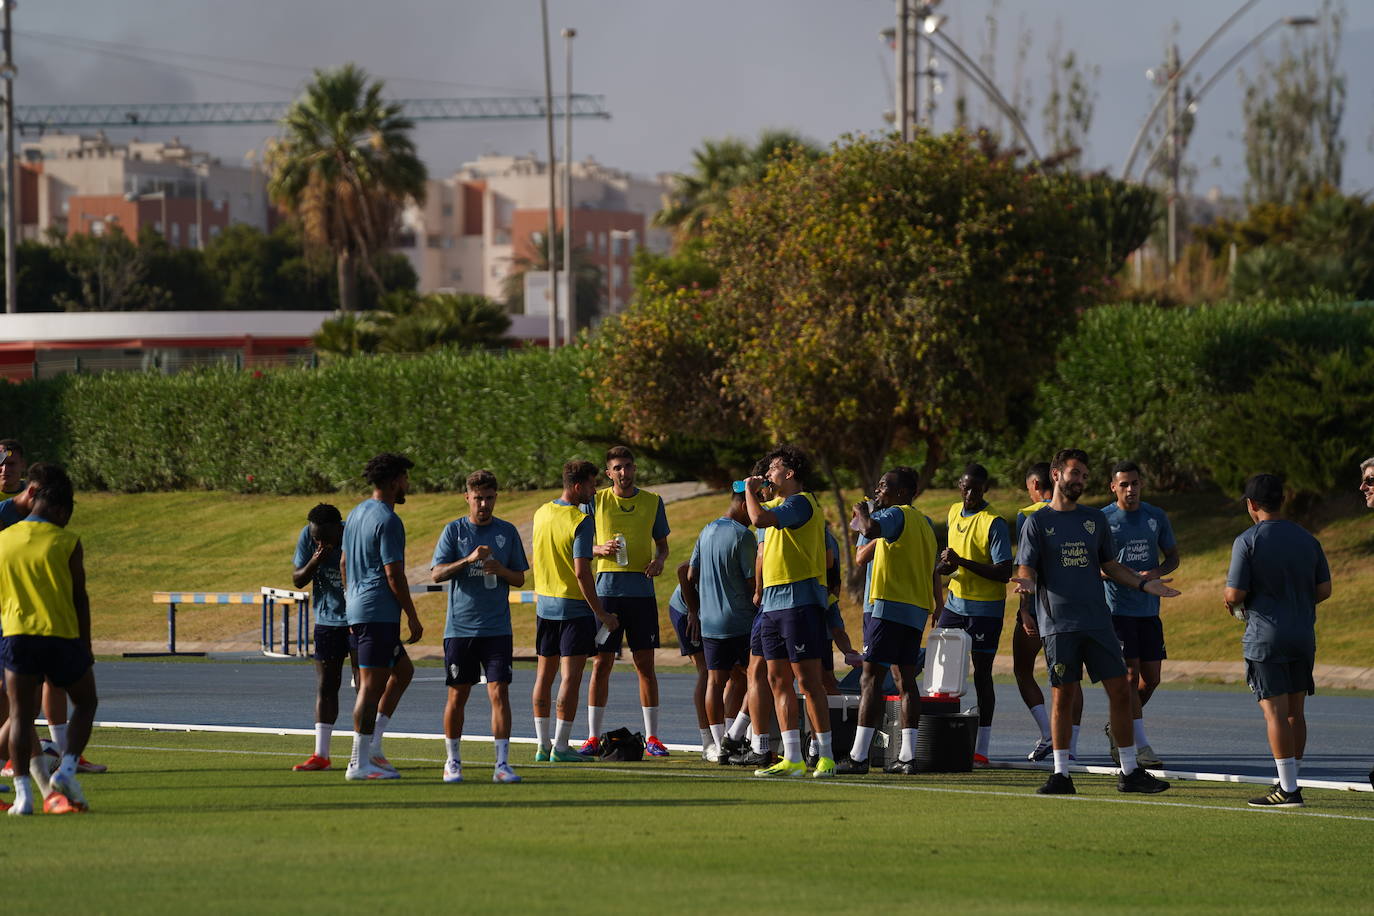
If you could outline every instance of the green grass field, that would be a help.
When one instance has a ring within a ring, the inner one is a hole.
[[[263,585],[290,586],[290,563],[296,535],[309,508],[321,500],[334,502],[346,513],[358,497],[341,495],[285,497],[196,492],[144,494],[82,493],[72,525],[85,541],[96,638],[112,640],[159,639],[165,635],[165,609],[150,603],[155,590],[254,590]],[[1220,604],[1232,538],[1250,524],[1239,504],[1214,493],[1156,497],[1145,494],[1171,514],[1184,560],[1174,582],[1184,595],[1163,604],[1171,658],[1207,661],[1239,659],[1240,628]],[[1318,619],[1319,663],[1368,666],[1374,658],[1374,617],[1367,613],[1374,600],[1374,511],[1338,517],[1318,528],[1332,568],[1334,596],[1321,607]],[[443,524],[467,511],[460,494],[416,494],[399,510],[408,530],[408,563],[426,568]],[[672,529],[669,572],[658,580],[659,607],[665,607],[676,580],[671,571],[688,556],[699,528],[721,513],[726,498],[714,494],[671,504],[666,508]],[[187,607],[178,615],[181,640],[224,639],[256,632],[260,615],[254,606]],[[498,514],[518,524],[530,520],[537,505],[557,494],[541,491],[502,494]],[[416,602],[428,629],[424,645],[440,645],[443,595],[423,596]],[[955,491],[929,491],[917,503],[941,527]],[[533,645],[533,607],[515,608],[515,645]],[[1000,488],[989,495],[994,508],[1009,516],[1024,503],[1024,495]],[[843,604],[851,632],[858,632],[860,609],[847,599]],[[822,498],[833,527],[840,530],[832,499]],[[671,629],[664,627],[665,646],[673,642]],[[1099,506],[1105,498],[1085,501]]]
[[[1367,912],[1374,881],[1368,862],[1374,795],[1308,789],[1302,811],[1254,811],[1243,803],[1260,788],[1180,781],[1160,797],[1122,796],[1106,776],[1078,776],[1076,798],[1035,796],[1041,773],[997,770],[966,774],[767,782],[686,754],[644,763],[534,765],[531,745],[514,745],[511,757],[526,781],[514,786],[490,783],[490,745],[464,745],[466,784],[441,784],[438,742],[387,738],[387,754],[404,776],[391,784],[346,783],[341,772],[294,773],[288,768],[308,752],[310,737],[100,729],[90,746],[112,772],[82,778],[93,813],[61,817],[42,815],[6,825],[11,840],[0,857],[7,879],[63,910],[78,912],[338,912],[698,911],[724,908],[792,912],[956,907],[963,912]],[[346,740],[333,743],[336,762],[346,758]]]

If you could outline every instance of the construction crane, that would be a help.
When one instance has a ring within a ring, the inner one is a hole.
[[[282,120],[292,102],[228,102],[224,103],[172,103],[15,106],[15,124],[20,134],[41,133],[50,129],[83,128],[124,128],[274,124]],[[397,99],[407,117],[414,121],[529,120],[546,118],[545,100],[537,96],[513,96],[436,99]],[[570,101],[570,117],[609,119],[603,95],[573,94]],[[561,118],[565,112],[565,99],[556,96],[552,101],[553,114]]]

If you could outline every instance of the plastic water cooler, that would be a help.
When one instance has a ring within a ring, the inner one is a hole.
[[[971,664],[971,638],[965,630],[956,628],[936,628],[928,635],[921,693],[921,712],[914,759],[919,772],[971,772],[979,718],[976,707],[967,712],[960,712],[960,700],[966,693]]]

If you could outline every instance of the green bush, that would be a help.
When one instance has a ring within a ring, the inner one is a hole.
[[[530,350],[502,354],[437,352],[418,357],[363,356],[318,368],[242,371],[215,369],[172,375],[133,373],[65,376],[8,387],[0,404],[0,434],[21,439],[35,457],[65,463],[81,488],[132,491],[195,488],[294,493],[358,489],[362,465],[371,455],[384,450],[404,452],[415,461],[412,482],[423,490],[459,490],[469,471],[489,467],[508,489],[558,486],[563,462],[574,457],[598,460],[604,448],[583,371],[586,352],[570,347],[560,351]],[[663,474],[650,462],[642,470],[647,479]]]
[[[1047,460],[1060,446],[1084,447],[1099,468],[1126,457],[1140,462],[1161,487],[1185,487],[1209,478],[1230,486],[1235,478],[1263,468],[1281,473],[1287,469],[1260,454],[1234,449],[1237,435],[1265,414],[1247,418],[1238,411],[1255,407],[1255,398],[1278,398],[1274,380],[1259,382],[1292,363],[1313,368],[1335,353],[1356,354],[1374,345],[1374,309],[1345,303],[1273,301],[1173,309],[1136,305],[1104,306],[1085,312],[1075,332],[1059,342],[1055,372],[1039,386],[1034,407],[1037,416],[1026,442],[1023,460]],[[1268,433],[1298,441],[1309,431],[1294,410],[1273,412]],[[1327,400],[1336,386],[1318,389],[1293,389],[1292,396],[1320,399],[1305,406],[1319,414],[1340,416],[1347,406]],[[1318,449],[1316,460],[1335,469],[1343,459],[1332,449]],[[1318,480],[1322,476],[1303,472],[1304,479]]]

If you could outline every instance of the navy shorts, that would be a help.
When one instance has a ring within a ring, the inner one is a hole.
[[[1081,681],[1084,667],[1093,682],[1127,675],[1125,663],[1114,631],[1106,628],[1046,635],[1043,639],[1046,661],[1052,687]]]
[[[313,637],[314,645],[314,660],[327,663],[347,659],[357,648],[357,641],[348,625],[339,626],[316,623]]]
[[[703,652],[702,644],[699,640],[695,643],[691,641],[688,632],[688,616],[669,606],[668,610],[670,621],[677,635],[681,656],[688,657]]]
[[[512,679],[513,645],[512,634],[491,636],[473,637],[449,637],[444,639],[444,658],[446,670],[445,684],[450,687],[474,685],[479,682],[483,673],[488,683],[509,683]]]
[[[39,635],[0,636],[0,661],[5,669],[21,675],[42,677],[61,689],[76,683],[90,670],[94,662],[93,657],[83,640]]]
[[[755,614],[751,627],[749,638],[749,644],[750,654],[761,658],[764,657],[764,652],[761,634],[764,615],[760,612]]]
[[[834,641],[832,639],[827,641],[826,649],[821,658],[822,666],[822,671],[833,672],[835,667],[834,662]]]
[[[542,657],[565,657],[588,656],[596,653],[595,637],[600,625],[595,616],[583,616],[570,619],[556,620],[538,617],[536,625],[536,654]]]
[[[759,632],[764,658],[769,661],[786,660],[794,663],[807,660],[819,660],[832,649],[825,623],[825,609],[819,605],[804,605],[759,614],[763,618]]]
[[[733,637],[717,638],[703,637],[703,643],[707,670],[716,670],[731,671],[737,666],[747,668],[749,662],[751,637],[747,634]]]
[[[912,667],[918,667],[922,629],[897,622],[876,617],[871,614],[865,614],[863,620],[864,660],[871,663]]]
[[[1261,661],[1245,659],[1246,681],[1258,700],[1298,693],[1315,694],[1315,685],[1313,675],[1314,659],[1313,655],[1299,660],[1283,661]]]
[[[351,630],[357,653],[358,664],[360,668],[369,668],[394,667],[406,654],[400,638],[400,621],[392,623],[370,622],[351,624]]]
[[[962,629],[968,632],[972,641],[972,652],[993,654],[997,652],[1004,621],[1003,617],[960,615],[946,609],[940,615],[937,626]]]
[[[602,596],[601,601],[605,611],[616,616],[621,626],[611,633],[605,642],[595,648],[598,653],[614,653],[620,650],[623,638],[631,651],[659,648],[659,622],[656,598],[652,596],[644,597]]]
[[[1160,661],[1167,658],[1161,618],[1157,616],[1146,617],[1112,616],[1113,624],[1124,658],[1145,661]]]

